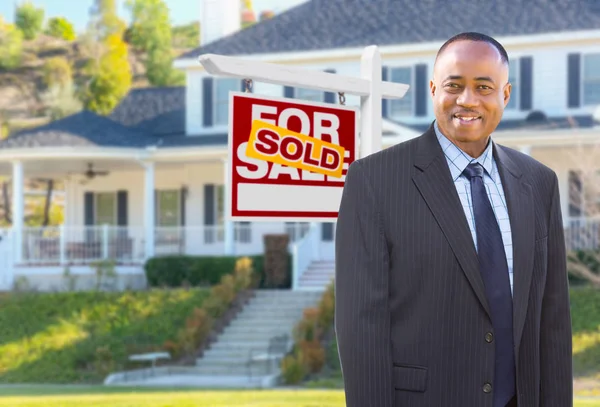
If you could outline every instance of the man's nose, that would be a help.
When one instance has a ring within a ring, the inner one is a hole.
[[[473,91],[467,88],[466,87],[462,93],[461,93],[457,99],[457,104],[461,106],[467,107],[471,107],[478,106],[479,104],[479,98],[477,94]]]

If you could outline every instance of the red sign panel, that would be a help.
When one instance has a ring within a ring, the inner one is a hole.
[[[358,110],[354,107],[281,98],[258,96],[247,93],[230,92],[230,105],[228,180],[229,194],[228,210],[233,220],[300,221],[333,221],[337,218],[346,172],[349,164],[355,160],[357,152],[358,126]],[[344,154],[341,176],[330,175],[323,169],[308,170],[308,164],[327,164],[333,150]],[[305,164],[287,162],[292,165],[282,164],[293,157],[305,160]],[[313,148],[303,152],[297,150],[310,144]],[[320,152],[329,152],[328,157],[319,157]],[[306,136],[318,139],[311,144]]]

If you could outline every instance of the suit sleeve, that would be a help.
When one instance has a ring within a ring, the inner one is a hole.
[[[336,265],[335,272],[335,329],[344,383],[347,407],[364,407],[368,406],[391,407],[393,403],[392,367],[388,297],[389,256],[380,213],[378,209],[380,205],[368,181],[361,162],[356,160],[348,169],[337,221],[335,252]]]
[[[541,376],[540,391],[540,406],[547,407],[564,407],[573,405],[572,340],[570,305],[566,259],[566,251],[557,178],[555,173],[553,179],[552,201],[549,219],[547,276],[541,313],[540,342],[540,372]]]

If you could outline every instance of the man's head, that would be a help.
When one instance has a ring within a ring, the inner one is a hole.
[[[448,40],[439,50],[434,65],[434,74],[430,86],[437,123],[442,133],[470,155],[480,155],[484,150],[490,135],[500,122],[504,109],[510,98],[511,86],[508,80],[509,62],[507,53],[501,44],[492,38],[483,34],[470,32],[457,35]]]

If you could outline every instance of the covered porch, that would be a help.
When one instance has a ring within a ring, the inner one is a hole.
[[[141,267],[150,257],[166,255],[252,255],[264,253],[263,239],[266,234],[287,234],[290,238],[290,249],[309,232],[310,224],[278,222],[232,222],[225,218],[226,187],[226,149],[220,145],[210,148],[155,150],[133,150],[98,148],[79,149],[63,148],[39,152],[29,149],[17,152],[12,150],[9,160],[0,150],[0,175],[11,178],[12,226],[1,231],[6,237],[0,244],[0,255],[17,268],[40,268],[88,266],[102,260],[112,260],[120,267]],[[64,184],[64,223],[60,225],[30,227],[24,224],[24,183],[27,178],[40,176],[61,180]],[[333,259],[334,223],[317,224],[320,244],[314,258]]]

